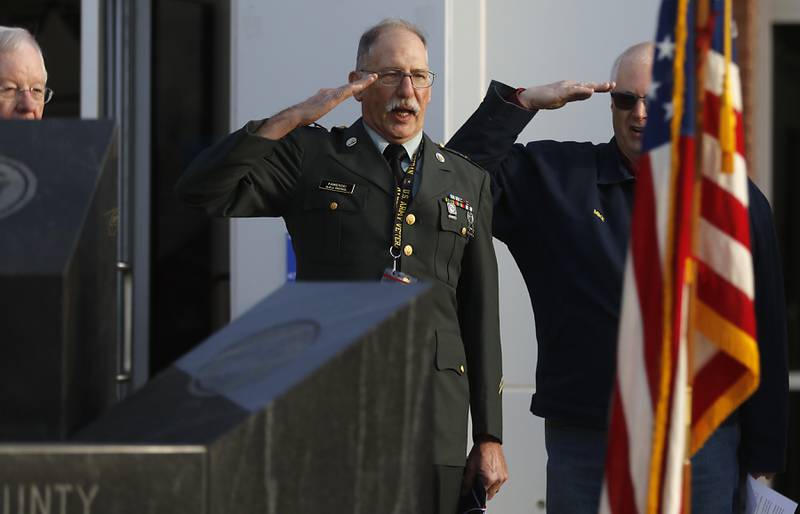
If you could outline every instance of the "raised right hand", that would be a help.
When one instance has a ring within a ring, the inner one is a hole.
[[[557,109],[570,102],[588,99],[596,92],[608,92],[612,90],[615,84],[611,82],[590,82],[560,81],[550,84],[531,87],[523,91],[519,95],[520,102],[529,110],[544,109]]]
[[[258,128],[257,134],[268,139],[279,139],[298,127],[308,125],[318,120],[348,98],[359,93],[372,85],[378,78],[377,74],[371,73],[354,82],[350,82],[337,88],[322,88],[314,95],[302,102],[282,111],[269,119]]]

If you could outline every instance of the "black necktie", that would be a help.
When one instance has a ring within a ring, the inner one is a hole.
[[[390,166],[398,186],[402,186],[404,176],[404,172],[401,163],[402,159],[407,155],[405,148],[401,145],[397,144],[389,144],[384,151],[383,154]]]

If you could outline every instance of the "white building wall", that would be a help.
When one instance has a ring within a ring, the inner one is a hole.
[[[588,2],[584,0],[482,0],[483,56],[471,60],[485,63],[485,76],[478,74],[482,99],[490,79],[498,80],[515,87],[526,87],[565,79],[595,81],[608,81],[612,63],[620,52],[631,45],[654,37],[658,3],[632,0],[613,0],[602,2]],[[537,355],[531,302],[517,266],[504,244],[496,241],[500,281],[501,323],[505,382],[504,413],[504,444],[511,477],[503,491],[491,504],[491,511],[499,513],[545,513],[545,474],[546,458],[543,420],[529,414],[530,397],[535,389],[534,376]],[[609,95],[600,95],[587,101],[568,105],[559,110],[540,112],[518,138],[521,143],[539,139],[590,141],[597,143],[608,141],[612,135]],[[480,98],[475,98],[475,86],[457,89],[474,100],[453,100],[458,105],[477,105]],[[458,127],[469,117],[471,110],[453,109],[451,126]]]
[[[297,0],[293,2],[266,2],[254,0],[232,0],[232,130],[252,119],[265,117],[308,97],[320,88],[342,85],[353,67],[359,33],[384,17],[402,17],[422,26],[428,33],[431,69],[438,74],[426,120],[426,131],[436,140],[446,140],[468,117],[480,101],[492,77],[514,86],[528,86],[566,79],[606,81],[614,57],[629,45],[654,37],[657,3],[634,0],[609,0],[601,3],[579,0],[417,0],[401,4],[384,0],[325,2],[318,0]],[[502,243],[496,242],[500,272],[501,317],[506,387],[504,405],[505,449],[512,478],[490,505],[490,513],[544,513],[546,455],[543,442],[543,423],[528,412],[536,360],[534,325],[530,302],[518,269]],[[281,220],[233,220],[231,247],[232,310],[234,317],[283,283],[285,275],[285,228]],[[521,141],[546,138],[604,142],[611,137],[609,98],[605,95],[555,111],[540,113],[520,137]],[[324,126],[351,124],[359,115],[360,105],[349,100],[320,121]]]

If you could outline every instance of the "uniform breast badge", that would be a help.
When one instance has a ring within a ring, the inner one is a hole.
[[[446,205],[448,214],[448,218],[452,220],[457,220],[457,209],[453,199],[448,197],[449,198],[445,198]]]
[[[468,225],[465,232],[461,234],[471,238],[475,237],[474,211],[469,202],[454,194],[448,194],[448,197],[444,199],[447,202],[449,218],[454,220],[458,218],[457,213],[457,209],[459,208],[465,211],[465,215]]]

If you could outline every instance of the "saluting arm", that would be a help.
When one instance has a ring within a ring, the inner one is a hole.
[[[278,141],[267,140],[254,134],[263,121],[259,120],[251,122],[205,150],[194,159],[177,183],[175,189],[179,198],[188,204],[204,208],[210,215],[239,217],[254,216],[277,216],[281,215],[300,174],[303,156],[303,151],[296,138],[290,136]]]
[[[263,123],[255,133],[264,138],[274,140],[280,139],[298,127],[310,125],[332,110],[347,99],[360,93],[374,83],[378,76],[374,73],[370,73],[357,80],[352,76],[353,81],[336,88],[322,88],[316,94],[302,102],[286,109]]]
[[[500,168],[504,160],[508,158],[517,138],[539,109],[558,109],[570,102],[588,99],[595,93],[611,91],[615,84],[611,82],[586,82],[562,81],[545,85],[535,86],[519,91],[503,83],[492,81],[486,96],[476,111],[448,142],[447,146],[465,154],[491,172]]]
[[[312,123],[348,98],[370,86],[378,78],[374,73],[334,89],[322,89],[307,100],[286,109],[269,119],[252,122],[201,153],[190,165],[176,185],[176,193],[187,203],[205,208],[210,214],[226,216],[279,216],[284,213],[299,176],[304,152],[299,135],[292,134],[295,129]]]

